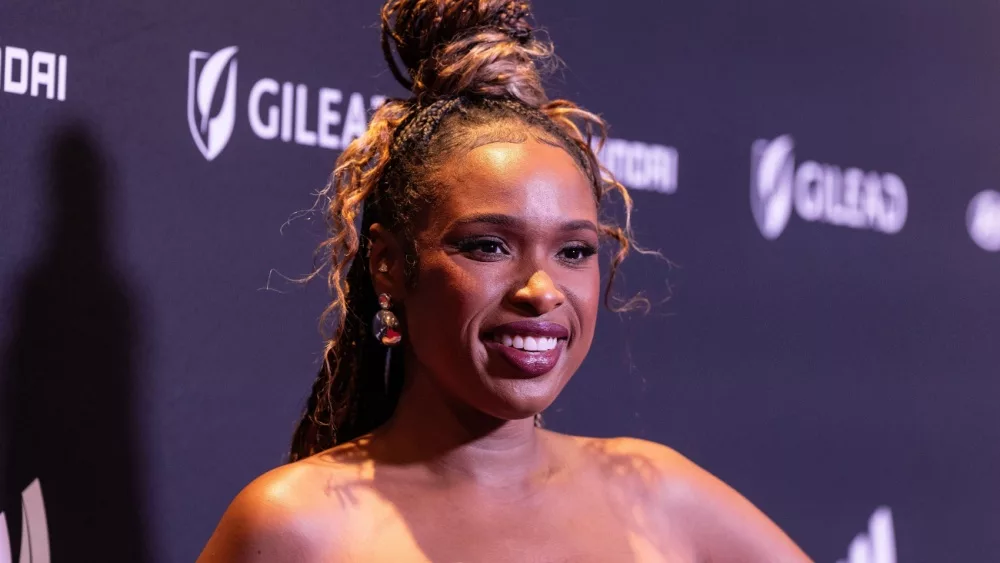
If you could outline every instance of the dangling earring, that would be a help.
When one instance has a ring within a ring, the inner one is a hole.
[[[381,310],[374,316],[372,327],[375,335],[383,345],[390,347],[395,346],[400,343],[402,336],[399,330],[399,323],[397,318],[389,309],[391,305],[390,295],[383,293],[378,296],[378,299]]]

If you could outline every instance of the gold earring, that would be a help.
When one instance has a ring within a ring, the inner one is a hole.
[[[388,266],[385,261],[381,261],[378,267],[378,272],[383,273],[387,273],[389,270]]]

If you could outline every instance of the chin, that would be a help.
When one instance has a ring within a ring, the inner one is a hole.
[[[492,408],[483,409],[492,415],[505,420],[517,420],[532,417],[548,408],[554,401],[562,387],[556,379],[546,381],[547,377],[527,380],[503,380],[496,382],[492,395]]]

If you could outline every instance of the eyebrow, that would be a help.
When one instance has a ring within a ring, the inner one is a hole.
[[[519,229],[524,227],[524,222],[520,219],[506,214],[484,213],[461,218],[457,220],[452,224],[452,228],[465,225],[477,223],[485,223],[513,229]],[[564,232],[582,230],[588,230],[593,232],[599,234],[599,230],[595,223],[589,220],[573,220],[562,223],[559,227],[559,230]]]

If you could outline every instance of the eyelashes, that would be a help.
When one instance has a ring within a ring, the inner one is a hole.
[[[458,241],[454,247],[460,252],[478,260],[487,261],[497,261],[503,259],[511,254],[509,247],[503,240],[495,237],[472,237]],[[559,249],[558,255],[562,261],[572,264],[581,264],[598,252],[598,248],[592,244],[584,242],[573,242]]]
[[[580,243],[563,248],[561,252],[566,253],[572,252],[576,254],[573,261],[581,261],[594,255],[598,252],[598,249],[593,245],[585,243]]]
[[[461,252],[466,254],[482,256],[494,256],[501,257],[505,255],[509,255],[509,251],[503,241],[499,239],[486,237],[474,237],[467,239],[463,239],[456,244],[456,248]]]

